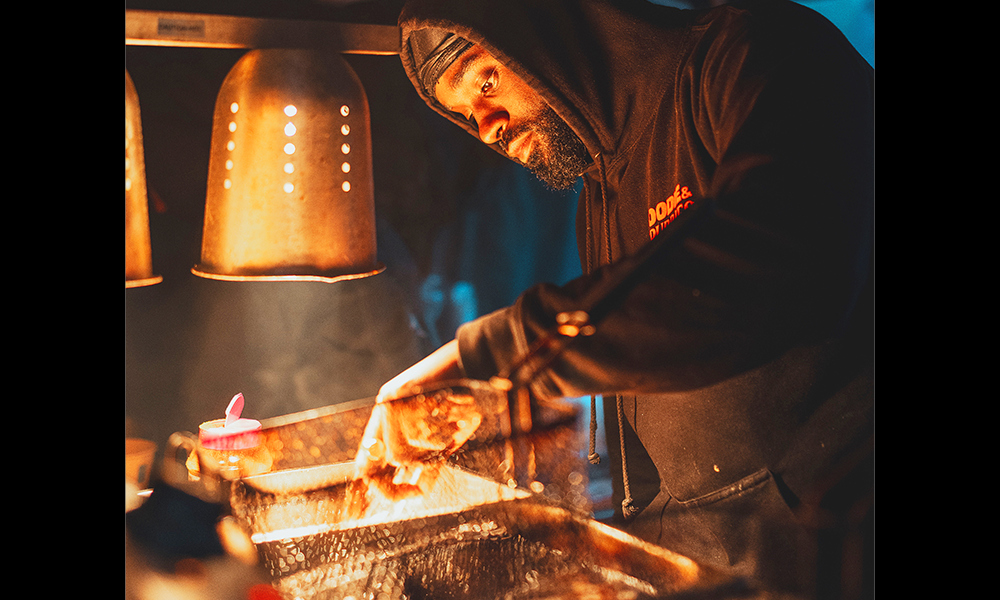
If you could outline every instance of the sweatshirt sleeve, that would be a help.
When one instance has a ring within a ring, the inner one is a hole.
[[[797,347],[819,343],[843,333],[870,281],[873,228],[873,76],[868,66],[857,63],[847,48],[836,52],[818,40],[796,39],[797,53],[790,53],[783,40],[761,45],[763,55],[726,53],[710,56],[695,82],[703,92],[694,111],[703,144],[718,156],[708,199],[702,200],[713,214],[675,247],[654,256],[650,271],[596,325],[596,334],[571,340],[559,357],[532,382],[532,394],[540,399],[608,393],[653,393],[682,391],[710,385],[763,364]],[[553,330],[557,313],[577,309],[590,291],[636,266],[636,257],[627,257],[562,286],[542,285],[529,289],[513,305],[460,327],[458,335],[462,363],[470,377],[486,378],[507,368],[527,351],[533,341]],[[727,99],[753,96],[752,107],[731,111]]]

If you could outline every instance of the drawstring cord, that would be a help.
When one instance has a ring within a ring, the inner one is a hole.
[[[624,497],[622,504],[622,509],[624,517],[628,519],[632,518],[638,510],[635,507],[631,496],[626,456],[624,429],[623,400],[622,395],[616,395],[616,403],[620,445],[621,450],[623,479]]]
[[[598,427],[596,417],[596,396],[592,395],[590,398],[590,429],[589,450],[588,459],[590,463],[596,465],[600,463],[600,456],[596,451],[596,435]]]
[[[590,463],[595,465],[600,463],[600,457],[596,450],[596,435],[597,431],[596,410],[596,396],[591,395],[590,412],[590,434],[588,459]],[[584,201],[585,221],[585,225],[587,229],[587,233],[585,236],[585,249],[586,263],[585,268],[588,274],[593,270],[593,252],[591,238],[592,226],[590,212],[590,199],[588,196]]]

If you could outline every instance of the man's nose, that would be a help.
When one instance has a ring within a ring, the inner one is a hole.
[[[503,132],[506,128],[509,120],[509,116],[506,111],[498,110],[486,112],[478,116],[477,121],[481,140],[488,145],[492,144],[500,140]]]

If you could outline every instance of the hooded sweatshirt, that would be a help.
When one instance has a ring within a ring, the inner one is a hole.
[[[418,92],[432,108],[478,137],[476,126],[443,108],[420,86],[409,41],[413,31],[429,27],[450,31],[484,48],[531,86],[580,137],[592,157],[578,205],[577,236],[584,276],[563,286],[541,285],[528,290],[513,305],[461,326],[457,335],[465,374],[484,379],[511,367],[539,337],[553,331],[557,314],[578,309],[589,293],[635,267],[640,253],[662,235],[673,243],[644,262],[643,276],[602,315],[592,336],[578,336],[529,384],[533,399],[604,395],[615,498],[634,507],[617,514],[635,534],[717,564],[736,565],[762,547],[731,532],[735,514],[778,502],[783,508],[814,500],[830,476],[871,439],[873,423],[873,70],[830,23],[808,8],[780,0],[737,2],[705,11],[680,10],[638,1],[411,1],[401,13],[402,63]],[[723,517],[705,517],[743,495],[749,499]],[[693,229],[680,227],[688,211],[707,213]],[[673,513],[699,516],[680,524],[671,532]]]

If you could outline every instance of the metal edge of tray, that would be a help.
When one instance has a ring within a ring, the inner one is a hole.
[[[376,397],[367,397],[283,415],[262,419],[260,421],[264,429],[274,428],[356,410],[376,405]],[[432,393],[443,389],[456,388],[463,388],[486,390],[493,393],[501,393],[488,382],[475,379],[455,379],[441,382],[425,388],[416,388],[410,391],[410,395],[398,399],[404,401],[413,396]]]
[[[355,469],[354,462],[342,462],[287,469],[243,477],[242,482],[259,492],[277,495],[289,495],[300,494],[347,482],[353,478]]]
[[[376,401],[375,397],[369,397],[302,411],[274,417],[265,418],[260,420],[263,430],[273,429],[317,419],[324,417],[361,409],[375,405]]]

